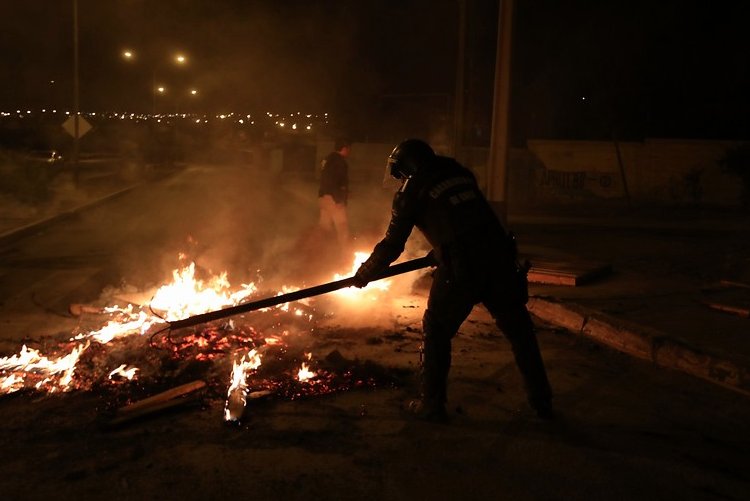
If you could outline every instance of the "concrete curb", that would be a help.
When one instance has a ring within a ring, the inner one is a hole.
[[[658,367],[681,371],[750,397],[750,369],[733,361],[717,357],[690,346],[676,338],[650,328],[635,324],[595,311],[589,310],[574,304],[565,304],[541,298],[530,298],[527,307],[532,314],[544,321],[583,336],[637,358],[651,362]]]
[[[89,202],[41,220],[36,221],[0,234],[0,244],[11,242],[16,239],[25,237],[41,230],[47,226],[54,223],[76,215],[79,213],[103,204],[120,197],[135,190],[144,185],[147,181],[142,181],[120,190],[111,193],[100,198],[89,201]],[[166,173],[151,180],[148,182],[161,182],[171,177],[175,172],[170,173]]]
[[[59,213],[53,216],[48,217],[8,231],[0,235],[0,243],[6,243],[18,238],[22,238],[39,231],[53,223],[66,219],[86,210],[102,204],[119,197],[137,188],[140,184],[127,188],[87,203]]]

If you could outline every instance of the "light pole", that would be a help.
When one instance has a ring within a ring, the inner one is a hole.
[[[73,48],[74,52],[73,57],[73,63],[74,111],[74,136],[72,160],[73,164],[74,182],[77,186],[79,179],[79,136],[80,129],[79,125],[80,109],[80,93],[79,70],[79,39],[78,16],[78,0],[73,0]]]

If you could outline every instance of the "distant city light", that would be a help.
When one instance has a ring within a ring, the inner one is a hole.
[[[122,111],[82,111],[78,112],[44,108],[30,110],[18,109],[14,111],[0,111],[0,120],[4,120],[8,117],[13,117],[17,120],[27,121],[36,116],[63,113],[68,116],[77,114],[99,120],[132,120],[136,122],[151,121],[162,123],[172,123],[176,120],[183,120],[206,127],[210,121],[208,116],[194,113],[158,113],[147,114]],[[276,121],[262,122],[258,124],[250,118],[252,114],[244,112],[229,112],[219,115],[212,115],[216,120],[228,121],[244,126],[268,126],[283,129],[290,133],[302,130],[310,133],[314,128],[324,128],[327,122],[322,115],[312,114],[305,115],[300,111],[299,116],[309,116],[313,118],[305,123],[301,123],[296,119],[291,120],[277,119],[287,116],[288,112],[277,114],[270,112],[266,112],[266,116],[277,117]],[[167,92],[167,87],[158,87],[158,92]],[[157,88],[153,88],[156,94]]]

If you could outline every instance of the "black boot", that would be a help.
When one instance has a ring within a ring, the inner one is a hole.
[[[448,416],[444,404],[436,403],[422,398],[408,401],[406,410],[411,416],[419,420],[431,422],[444,423],[448,421]]]
[[[547,399],[535,400],[530,397],[529,402],[531,407],[536,413],[537,417],[543,420],[547,420],[547,421],[555,419],[557,416],[553,408],[551,403],[551,399]]]
[[[447,388],[447,378],[450,365],[450,341],[440,341],[426,335],[422,349],[421,372],[421,395],[419,399],[409,402],[406,410],[413,416],[422,420],[437,422],[445,422],[448,416],[445,407]]]
[[[517,366],[522,376],[528,398],[528,402],[539,418],[548,420],[555,418],[551,403],[552,393],[543,361],[541,355],[533,326],[528,312],[524,309],[516,316],[509,317],[504,329],[507,338],[509,339]]]

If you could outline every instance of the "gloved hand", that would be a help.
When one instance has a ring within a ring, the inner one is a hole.
[[[365,287],[371,281],[377,278],[379,272],[379,268],[373,260],[369,259],[359,267],[354,276],[354,285],[359,288]]]
[[[361,276],[358,271],[353,277],[354,281],[354,286],[358,287],[359,288],[363,288],[367,286],[369,282],[366,278],[362,276]]]

